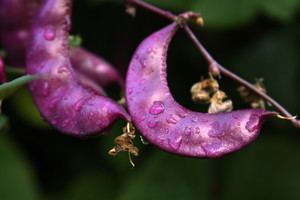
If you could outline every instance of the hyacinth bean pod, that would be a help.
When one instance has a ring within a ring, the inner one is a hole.
[[[6,75],[5,71],[4,64],[2,57],[0,55],[0,83],[2,83],[6,82]]]
[[[77,136],[83,137],[99,133],[109,127],[116,119],[122,118],[130,122],[130,117],[122,107],[114,101],[104,96],[99,95],[91,89],[80,84],[77,79],[71,65],[69,48],[68,47],[68,33],[70,29],[70,25],[71,0],[45,0],[42,4],[36,16],[33,20],[32,29],[27,56],[27,72],[30,74],[39,74],[42,78],[30,83],[30,87],[34,100],[38,107],[42,115],[47,121],[62,132]]]
[[[6,51],[11,65],[16,66],[24,66],[26,54],[25,53],[26,48],[29,37],[29,29],[31,22],[32,17],[39,4],[40,0],[0,0],[0,38],[4,47]]]
[[[176,22],[151,35],[144,40],[137,49],[132,59],[127,73],[126,86],[126,98],[132,119],[143,136],[151,143],[166,151],[181,155],[201,158],[210,157],[218,157],[238,150],[253,141],[259,133],[263,121],[266,117],[274,114],[273,112],[251,109],[218,114],[213,114],[194,112],[183,107],[174,100],[168,87],[166,71],[167,67],[166,60],[168,47],[171,40],[177,29]]]
[[[88,77],[93,80],[100,85],[104,87],[111,84],[115,83],[119,85],[123,85],[123,81],[119,74],[113,66],[106,61],[100,57],[90,52],[83,48],[74,48],[70,50],[71,56],[71,61],[73,68],[77,70],[80,73],[84,74]]]
[[[0,40],[1,40],[9,58],[10,63],[14,66],[22,67],[25,66],[25,58],[31,27],[32,19],[41,3],[41,0],[0,0]],[[102,58],[82,48],[73,48],[71,51],[71,61],[72,65],[76,70],[77,74],[81,73],[101,86],[105,87],[110,84],[117,84],[122,85],[123,81],[118,72],[115,68]],[[85,77],[79,75],[82,79]],[[92,81],[83,81],[87,83]],[[100,90],[99,85],[97,90]]]

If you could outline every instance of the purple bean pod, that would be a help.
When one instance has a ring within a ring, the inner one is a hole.
[[[20,67],[20,66],[24,66],[26,54],[25,53],[26,48],[29,37],[29,29],[31,22],[32,17],[39,4],[40,1],[36,0],[29,1],[27,0],[0,0],[0,38],[5,49],[7,53],[10,64]]]
[[[0,83],[3,83],[7,81],[7,79],[5,71],[4,63],[2,58],[0,55]]]
[[[0,0],[0,38],[7,53],[10,63],[14,66],[22,67],[25,66],[25,57],[28,44],[32,21],[32,19],[41,3],[41,0]],[[123,85],[123,81],[117,70],[115,68],[102,58],[82,48],[71,49],[71,62],[77,73],[81,73],[89,79],[93,80],[102,87],[115,83],[121,86]],[[81,79],[85,77],[79,75]],[[101,90],[98,86],[97,90]]]
[[[144,40],[137,49],[132,59],[127,73],[126,86],[126,99],[128,104],[128,108],[133,121],[142,134],[149,142],[166,151],[177,154],[186,156],[202,158],[209,158],[218,157],[238,150],[252,142],[258,135],[264,119],[276,113],[267,111],[251,109],[218,114],[212,114],[195,112],[181,106],[173,98],[168,86],[167,79],[167,66],[166,61],[169,44],[178,27],[174,23],[151,35]]]
[[[36,16],[33,20],[32,29],[27,56],[27,72],[30,74],[39,74],[42,78],[30,83],[30,87],[34,100],[38,107],[42,115],[47,121],[62,132],[72,135],[84,137],[96,134],[101,132],[108,128],[116,119],[121,118],[130,121],[130,117],[122,106],[107,97],[100,95],[93,90],[79,83],[71,65],[68,43],[68,33],[70,29],[70,16],[72,0],[45,0],[42,4]]]
[[[102,58],[90,52],[83,48],[74,48],[70,50],[71,56],[71,62],[74,69],[80,73],[84,74],[85,75],[103,87],[115,83],[119,84],[121,86],[123,85],[123,81],[118,72],[114,67]]]

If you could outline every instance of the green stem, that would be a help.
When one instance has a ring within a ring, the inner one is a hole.
[[[13,80],[9,82],[3,83],[5,84],[0,85],[0,98],[1,100],[11,95],[12,94],[18,89],[24,85],[28,83],[33,80],[37,79],[40,76],[34,75],[27,75],[20,77]]]

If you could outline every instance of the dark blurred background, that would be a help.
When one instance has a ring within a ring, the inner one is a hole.
[[[151,145],[143,145],[138,136],[135,142],[141,150],[140,156],[133,159],[137,167],[133,168],[129,163],[127,153],[122,153],[116,157],[109,156],[107,152],[114,144],[114,138],[121,133],[121,128],[126,123],[121,121],[114,125],[109,135],[83,140],[63,135],[47,125],[40,117],[27,90],[23,89],[4,102],[3,111],[9,122],[1,129],[0,140],[0,200],[7,200],[74,200],[91,200],[98,199],[131,200],[139,199],[148,200],[176,200],[189,199],[216,200],[279,199],[300,200],[300,132],[285,120],[271,119],[266,122],[257,140],[243,150],[219,159],[195,159],[176,156],[161,151]],[[232,71],[252,82],[257,78],[263,78],[269,94],[275,98],[294,114],[300,114],[300,97],[298,88],[300,81],[300,0],[175,0],[169,1],[149,0],[149,2],[178,13],[188,10],[202,12],[206,25],[202,28],[194,28],[198,37],[217,60]],[[72,34],[80,34],[83,40],[83,46],[102,56],[119,68],[124,77],[132,54],[139,43],[148,35],[168,24],[170,22],[138,8],[137,17],[133,18],[125,14],[124,6],[121,1],[103,0],[74,0]],[[174,97],[183,105],[193,110],[202,111],[208,107],[192,104],[189,91],[191,85],[200,80],[201,76],[207,77],[207,64],[184,33],[180,30],[176,35],[170,47],[168,61],[168,80]],[[233,100],[236,109],[248,107],[241,99],[236,90],[238,85],[225,77],[220,81],[221,87]],[[110,87],[107,93],[119,100],[120,89]],[[0,123],[4,124],[5,119],[1,119]]]

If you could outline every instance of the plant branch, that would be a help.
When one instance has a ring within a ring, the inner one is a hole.
[[[290,120],[295,126],[299,128],[300,126],[300,120],[294,119],[292,115],[282,106],[275,100],[267,94],[260,91],[252,84],[230,71],[218,63],[210,54],[201,43],[197,38],[194,33],[190,28],[188,25],[184,25],[183,28],[198,50],[205,58],[209,65],[210,66],[214,65],[219,70],[222,75],[226,76],[231,79],[242,85],[263,99],[268,102],[284,117]],[[161,16],[170,20],[175,21],[178,19],[177,15],[176,15],[172,13],[145,2],[141,0],[126,0],[126,3],[132,6],[134,6],[142,8],[151,12],[157,15]]]

